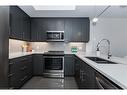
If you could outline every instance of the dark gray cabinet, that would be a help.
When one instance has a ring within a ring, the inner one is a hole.
[[[95,76],[95,72],[93,68],[91,66],[87,65],[88,64],[82,61],[80,64],[80,81],[81,85],[80,83],[80,88],[91,89],[95,89],[96,87],[95,81],[96,82]]]
[[[46,41],[46,28],[44,22],[44,20],[42,19],[37,18],[35,19],[32,18],[31,21],[31,41]]]
[[[44,41],[48,40],[46,38],[47,34],[46,36],[46,31],[64,31],[65,35],[64,38],[66,43],[67,42],[88,42],[89,40],[90,25],[89,18],[31,18],[31,41]]]
[[[74,57],[73,56],[75,55],[69,54],[65,54],[64,59],[64,75],[67,76],[74,76]]]
[[[47,37],[46,32],[49,31],[64,31],[64,20],[63,19],[55,18],[31,18],[31,41],[46,41],[47,39],[47,38],[46,35]]]
[[[28,80],[32,77],[33,73],[33,67],[32,60],[32,56],[26,56],[22,57],[16,58],[9,60],[9,65],[8,78],[9,88],[19,88]]]
[[[77,57],[75,57],[75,78],[80,89],[96,89],[97,87],[96,86],[95,71],[93,68],[83,61],[81,60]]]
[[[8,37],[9,29],[9,7],[5,6],[0,6],[0,89],[3,89],[8,88],[8,76],[7,78],[8,72],[7,73],[8,70],[8,54],[9,40],[9,35]]]
[[[38,76],[36,75],[41,75],[39,76],[43,75],[43,67],[44,63],[43,65],[44,61],[43,56],[42,54],[34,54],[33,57],[33,75]]]
[[[15,39],[24,40],[29,41],[30,39],[30,17],[23,11],[17,6],[10,6],[10,28],[9,37]]]
[[[88,42],[89,40],[89,35],[90,27],[89,23],[90,25],[89,18],[71,18],[69,19],[65,19],[65,41],[68,42]]]

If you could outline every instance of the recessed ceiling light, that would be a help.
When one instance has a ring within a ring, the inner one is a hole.
[[[91,21],[96,22],[98,21],[98,18],[92,18],[94,19]]]
[[[74,6],[34,6],[32,7],[36,10],[75,10],[77,8]]]

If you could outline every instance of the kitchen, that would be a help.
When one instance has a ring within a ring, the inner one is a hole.
[[[126,6],[68,6],[66,9],[65,6],[58,7],[32,6],[0,6],[0,34],[1,43],[0,74],[0,88],[3,89],[97,89],[127,89],[127,77],[124,75],[127,71],[127,64],[126,66],[127,56],[126,43],[122,43],[127,40],[126,36],[127,12]]]

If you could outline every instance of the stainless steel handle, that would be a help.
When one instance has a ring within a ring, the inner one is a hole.
[[[99,88],[104,89],[104,88],[101,84],[98,77],[96,77],[96,81]]]
[[[52,56],[44,56],[44,58],[60,58],[64,59],[64,57],[62,56],[54,56],[50,55]]]
[[[27,66],[25,66],[20,69],[20,70],[24,70],[27,69]]]
[[[12,77],[15,73],[12,73],[8,75],[8,77]]]
[[[19,80],[22,81],[23,81],[28,77],[26,76],[21,79]]]
[[[8,64],[11,65],[15,63],[11,62]]]

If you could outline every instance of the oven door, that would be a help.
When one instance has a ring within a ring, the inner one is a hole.
[[[62,56],[44,56],[44,72],[50,73],[57,72],[63,72],[64,70],[64,57]]]

